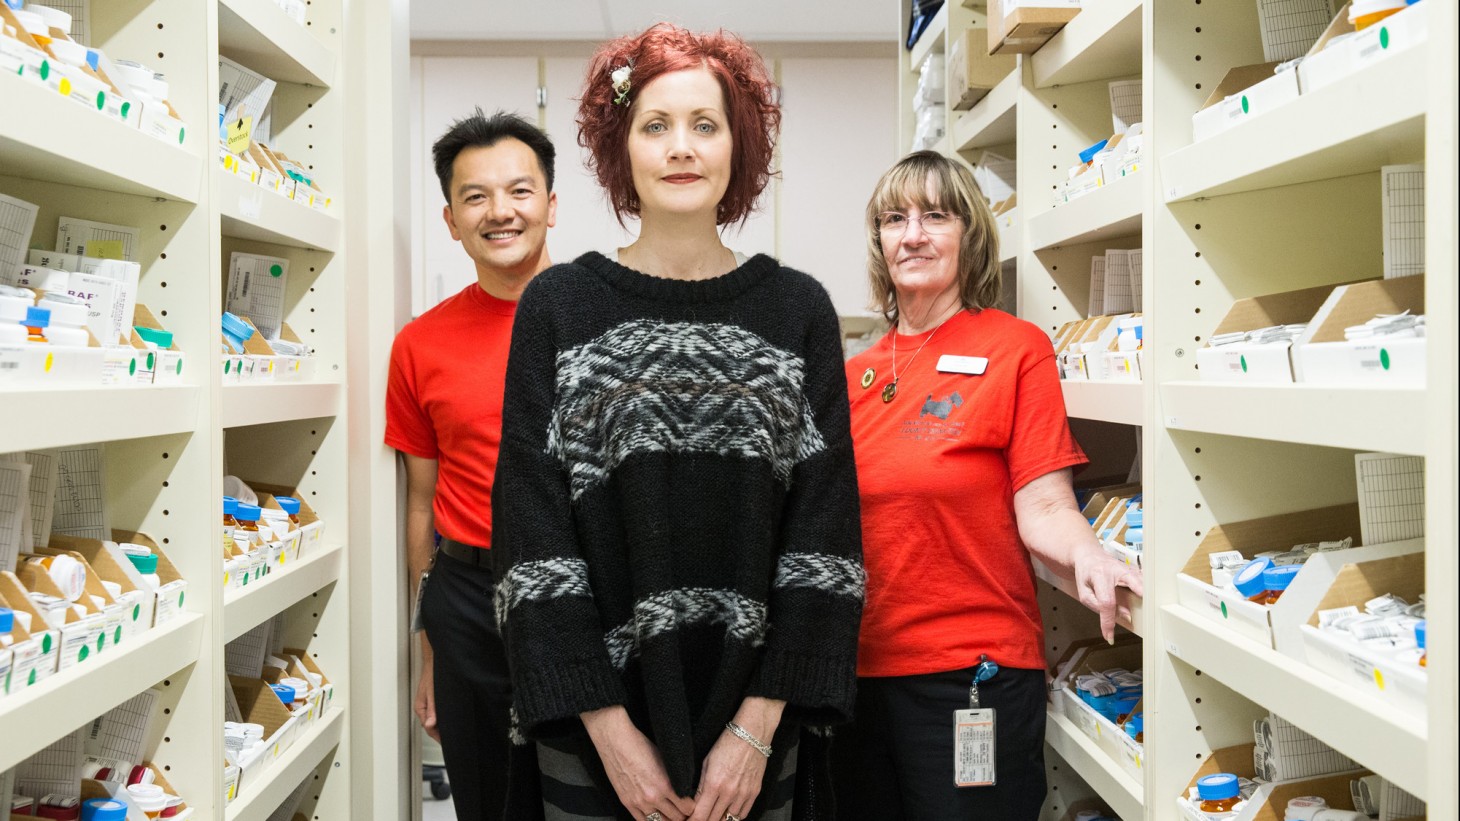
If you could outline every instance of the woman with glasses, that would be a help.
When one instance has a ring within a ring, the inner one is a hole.
[[[1108,640],[1117,616],[1116,587],[1142,591],[1138,575],[1104,552],[1075,503],[1071,470],[1087,461],[1069,431],[1051,341],[1038,327],[996,309],[1002,285],[996,231],[990,210],[967,168],[934,152],[917,152],[901,160],[880,179],[866,211],[872,302],[894,326],[881,341],[846,364],[860,492],[867,590],[859,646],[855,723],[836,737],[837,801],[841,819],[1036,819],[1044,802],[1045,655],[1031,556],[1077,582],[1082,603],[1098,612]]]
[[[506,377],[501,452],[493,495],[493,557],[503,565],[496,602],[513,681],[515,717],[525,739],[536,742],[542,799],[536,808],[510,806],[508,817],[595,821],[784,821],[830,817],[825,734],[807,729],[848,720],[854,696],[856,636],[864,590],[856,483],[837,316],[818,282],[763,255],[745,258],[724,247],[720,229],[746,219],[767,182],[780,113],[764,63],[743,41],[727,33],[697,34],[663,24],[604,45],[590,63],[579,107],[580,139],[619,219],[638,218],[641,229],[634,244],[548,269],[527,286],[517,310]]]

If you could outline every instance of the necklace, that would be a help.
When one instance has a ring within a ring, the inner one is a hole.
[[[897,366],[897,334],[895,327],[893,333],[892,351],[893,355],[892,368],[892,380],[885,385],[882,391],[882,400],[886,403],[890,403],[896,396],[900,379]],[[923,342],[908,361],[903,371],[902,375],[906,374],[907,369],[937,332],[949,319],[961,312],[961,309],[938,324]]]

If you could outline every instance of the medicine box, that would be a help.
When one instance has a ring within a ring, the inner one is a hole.
[[[122,610],[120,638],[113,636],[113,641],[135,638],[150,629],[154,623],[155,597],[148,593],[130,560],[126,558],[117,543],[52,533],[50,541],[52,547],[67,550],[82,557],[101,580],[119,585],[122,589],[121,596],[116,599]]]
[[[1076,680],[1083,675],[1118,668],[1136,670],[1142,668],[1142,648],[1139,640],[1124,640],[1108,646],[1103,640],[1090,640],[1067,647],[1065,659],[1059,665],[1055,688],[1063,691],[1060,708],[1066,717],[1109,756],[1138,781],[1143,778],[1143,745],[1130,738],[1123,729],[1102,715],[1080,698],[1076,690]]]
[[[1410,602],[1418,601],[1424,587],[1424,558],[1421,551],[1407,554],[1344,564],[1308,620],[1300,628],[1308,663],[1349,685],[1392,704],[1398,709],[1421,719],[1427,714],[1427,672],[1412,659],[1367,647],[1343,633],[1319,629],[1317,611],[1349,606],[1363,607],[1364,602],[1390,592]]]
[[[318,692],[318,702],[313,712],[313,720],[318,721],[330,713],[335,695],[335,688],[333,684],[320,668],[313,658],[305,650],[293,648],[284,648],[283,652],[287,655],[295,658],[305,671],[319,676],[323,682]]]
[[[67,555],[81,563],[86,573],[84,597],[89,598],[92,604],[97,606],[104,617],[104,626],[94,645],[91,649],[91,653],[101,653],[122,641],[125,628],[124,615],[129,623],[131,614],[118,600],[114,598],[102,583],[102,577],[99,572],[90,562],[87,556],[80,552],[56,547],[54,541],[51,547],[37,548],[35,552],[40,555]],[[99,600],[102,604],[96,605]]]
[[[947,94],[949,106],[955,110],[969,110],[1005,77],[1015,70],[1018,58],[1012,54],[1004,55],[990,55],[987,48],[988,34],[986,28],[969,28],[950,42],[947,64],[948,76]]]
[[[988,55],[1027,54],[1035,52],[1079,14],[1081,0],[988,0]]]
[[[91,659],[101,648],[107,619],[105,611],[93,603],[88,595],[83,594],[74,604],[84,612],[79,613],[70,605],[42,611],[50,627],[58,632],[59,640],[59,655],[57,659],[57,670],[62,671]],[[44,570],[26,562],[23,554],[17,569],[19,579],[29,591],[65,600],[61,590]],[[91,575],[88,569],[87,594],[91,593]]]
[[[1212,553],[1234,550],[1251,559],[1258,552],[1285,551],[1298,544],[1340,540],[1353,537],[1357,546],[1360,533],[1356,503],[1217,525],[1203,539],[1177,578],[1178,601],[1187,609],[1245,637],[1299,660],[1305,658],[1299,626],[1307,622],[1344,563],[1407,554],[1422,550],[1424,540],[1418,539],[1311,554],[1278,603],[1268,606],[1249,601],[1233,588],[1212,585],[1209,557]]]
[[[1364,770],[1357,771],[1286,781],[1260,784],[1241,812],[1231,814],[1225,821],[1283,821],[1287,804],[1291,799],[1303,796],[1317,796],[1325,799],[1329,808],[1354,810],[1349,784],[1356,779],[1369,774]],[[1220,773],[1227,773],[1250,779],[1254,777],[1254,744],[1249,743],[1215,750],[1205,757],[1183,793],[1176,798],[1180,815],[1187,821],[1211,821],[1211,817],[1200,811],[1187,797],[1199,779]]]
[[[153,626],[161,626],[176,617],[183,611],[188,583],[154,540],[148,535],[134,531],[112,530],[112,537],[114,542],[138,544],[149,548],[159,558],[156,574],[160,583],[154,595]],[[147,591],[147,587],[129,561],[122,568],[140,589]]]
[[[300,553],[301,557],[323,546],[324,523],[309,504],[305,495],[297,488],[248,481],[245,483],[257,493],[273,496],[288,496],[298,499],[301,507],[298,515],[301,534]]]
[[[1241,342],[1214,347],[1209,344],[1197,351],[1198,374],[1202,381],[1257,383],[1290,383],[1295,380],[1289,341],[1261,344]],[[1251,331],[1273,326],[1306,323],[1316,314],[1334,288],[1326,285],[1293,291],[1238,299],[1212,333],[1213,338],[1224,334]],[[1313,331],[1311,327],[1295,341],[1301,345],[1305,336]]]
[[[1423,387],[1426,381],[1426,339],[1422,337],[1378,337],[1349,341],[1345,339],[1345,328],[1362,325],[1377,316],[1409,313],[1419,315],[1425,312],[1424,275],[1404,277],[1337,286],[1315,316],[1310,341],[1299,347],[1296,365],[1300,381],[1327,384],[1353,384],[1404,387]]]
[[[263,679],[229,675],[228,681],[245,722],[262,725],[264,741],[253,754],[239,761],[240,774],[238,788],[241,796],[256,788],[261,775],[269,771],[292,741],[292,715]]]
[[[151,382],[158,385],[171,384],[178,384],[184,381],[185,355],[177,347],[175,343],[167,348],[150,352],[136,331],[132,329],[130,337],[133,349],[139,349],[148,354],[155,354],[151,369],[152,375]],[[144,304],[139,303],[134,307],[133,326],[158,330],[166,330],[158,319]]]
[[[1422,3],[1417,3],[1357,33],[1348,19],[1348,5],[1339,11],[1329,28],[1298,65],[1298,78],[1302,93],[1308,94],[1335,83],[1346,77],[1413,48],[1427,40],[1427,7]],[[1351,33],[1351,37],[1335,42],[1334,38]]]
[[[38,683],[57,671],[59,666],[60,632],[51,627],[30,599],[26,588],[15,573],[3,570],[0,574],[0,603],[12,610],[29,614],[31,623],[28,641],[18,641],[10,647],[15,656],[14,667],[12,671],[12,689],[21,689]],[[17,622],[15,630],[16,636],[26,633]]]
[[[1239,67],[1229,70],[1193,117],[1193,142],[1198,142],[1279,107],[1299,97],[1299,86],[1297,72],[1291,70],[1276,72],[1278,61]]]
[[[1142,370],[1143,350],[1135,351],[1109,351],[1104,354],[1106,378],[1114,381],[1131,382],[1139,382],[1142,378]]]

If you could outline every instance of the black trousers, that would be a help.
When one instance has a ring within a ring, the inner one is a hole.
[[[421,603],[423,624],[432,647],[437,725],[458,821],[501,821],[507,791],[511,689],[503,642],[494,621],[492,593],[495,581],[488,561],[477,567],[439,552]]]
[[[991,680],[980,684],[980,706],[996,709],[996,785],[988,787],[954,787],[954,711],[968,708],[971,669],[907,677],[859,678],[854,724],[836,728],[832,755],[838,817],[843,821],[937,819],[941,821],[1036,821],[1046,797],[1046,778],[1043,755],[1047,692],[1044,670],[1003,669]]]

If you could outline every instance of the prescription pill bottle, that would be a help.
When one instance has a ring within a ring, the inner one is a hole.
[[[172,348],[174,337],[170,331],[141,327],[134,327],[134,331],[146,346],[151,350],[167,350]]]
[[[239,502],[236,498],[229,496],[223,496],[223,544],[225,557],[230,556],[235,545],[234,540],[238,522],[235,518]]]
[[[162,787],[152,784],[135,784],[127,787],[128,792],[137,808],[141,810],[147,818],[152,819],[159,818],[168,801]]]
[[[83,563],[65,554],[35,557],[27,560],[27,564],[43,569],[61,591],[63,597],[70,602],[76,602],[85,591],[86,571]]]
[[[29,335],[28,330],[22,324],[27,317],[28,309],[34,305],[34,293],[28,289],[0,284],[0,344],[26,342]]]
[[[1238,592],[1247,599],[1254,601],[1265,594],[1265,589],[1262,574],[1273,565],[1268,557],[1260,557],[1249,562],[1241,568],[1233,578],[1233,585]]]
[[[37,304],[40,308],[50,309],[50,322],[46,332],[47,339],[54,345],[83,347],[90,345],[90,337],[86,326],[89,309],[85,301],[67,294],[47,292]]]
[[[1427,667],[1427,647],[1426,642],[1427,620],[1422,620],[1414,626],[1414,632],[1417,645],[1421,652],[1420,658],[1418,660],[1418,665],[1422,667]]]
[[[1298,565],[1284,565],[1270,568],[1263,572],[1262,577],[1264,592],[1260,597],[1254,597],[1252,601],[1267,605],[1275,604],[1302,568]]]
[[[81,821],[125,821],[128,809],[124,803],[111,799],[98,798],[85,801],[81,806]]]
[[[1349,18],[1356,31],[1360,31],[1406,8],[1406,0],[1355,0],[1350,7]]]
[[[154,592],[161,584],[160,579],[156,573],[159,561],[158,556],[154,554],[142,555],[127,553],[127,557],[137,571]]]
[[[1220,773],[1201,778],[1197,782],[1198,795],[1200,802],[1198,809],[1204,813],[1223,813],[1230,812],[1240,800],[1240,791],[1237,776],[1227,773]]]
[[[50,309],[44,308],[32,305],[28,308],[26,317],[21,323],[28,333],[27,342],[49,343],[46,332],[50,324]]]
[[[288,515],[290,521],[296,528],[300,526],[300,521],[298,517],[301,507],[300,501],[296,497],[283,496],[274,497],[278,504]]]
[[[9,648],[13,643],[13,638],[10,633],[14,630],[15,621],[14,611],[0,606],[0,648]]]
[[[258,525],[261,515],[260,507],[238,501],[235,516],[238,523],[235,532],[235,540],[243,550],[252,550],[263,542],[264,538]]]
[[[52,41],[49,28],[42,15],[26,10],[15,10],[11,12],[16,19],[42,49],[47,49]]]
[[[254,329],[237,316],[228,312],[223,312],[221,322],[221,330],[229,348],[224,353],[242,354],[244,350],[244,342],[254,334]]]
[[[1302,796],[1290,799],[1285,808],[1284,821],[1312,821],[1317,812],[1327,808],[1326,799],[1318,796]]]
[[[72,17],[69,13],[47,6],[32,4],[27,4],[26,10],[41,17],[50,29],[57,29],[68,36],[71,34]]]

